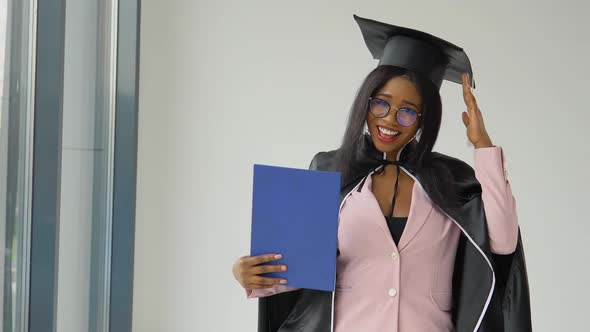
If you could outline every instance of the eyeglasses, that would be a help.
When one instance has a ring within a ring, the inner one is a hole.
[[[408,107],[403,107],[397,108],[393,107],[396,111],[396,118],[398,123],[402,126],[410,126],[414,124],[418,118],[423,115]],[[390,111],[392,107],[387,101],[377,98],[369,97],[369,108],[371,112],[375,117],[382,118],[386,116]]]

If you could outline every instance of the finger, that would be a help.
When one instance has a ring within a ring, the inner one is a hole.
[[[468,78],[467,73],[463,73],[461,77],[462,79],[462,90],[465,103],[467,104],[468,99],[467,98],[467,97],[469,93]]]
[[[467,105],[467,108],[470,112],[471,113],[477,109],[477,102],[475,99],[475,97],[471,91],[471,88],[467,84],[469,83],[465,83],[463,86],[463,100],[465,101],[465,105]]]
[[[466,128],[467,126],[468,128],[469,122],[469,117],[467,113],[468,112],[462,112],[462,120]]]
[[[481,114],[481,110],[478,106],[476,109],[476,111],[477,115],[481,117],[482,113]]]
[[[477,104],[474,96],[471,90],[471,88],[469,84],[469,77],[467,73],[464,73],[462,77],[463,79],[463,93],[464,101],[467,107],[470,116],[476,116],[475,111],[477,108]]]
[[[248,284],[255,284],[262,285],[271,286],[279,284],[285,284],[287,280],[283,278],[272,278],[256,276],[252,277],[248,279]],[[285,282],[281,283],[283,279]]]
[[[268,262],[277,260],[282,258],[282,255],[278,254],[267,254],[263,255],[253,256],[246,257],[242,259],[242,264],[250,266],[257,265]]]
[[[278,272],[286,271],[288,266],[284,265],[274,265],[268,264],[266,265],[260,265],[253,267],[248,270],[248,274],[249,273],[256,275],[265,273]]]

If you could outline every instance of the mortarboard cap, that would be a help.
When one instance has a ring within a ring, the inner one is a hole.
[[[374,59],[379,59],[378,65],[391,65],[401,67],[415,72],[422,75],[430,80],[440,89],[443,79],[462,84],[461,74],[467,72],[471,80],[471,86],[475,89],[475,82],[473,78],[471,65],[467,55],[463,49],[444,40],[424,32],[408,28],[392,25],[353,15],[360,28],[366,44]]]

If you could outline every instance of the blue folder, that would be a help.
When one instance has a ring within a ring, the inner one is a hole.
[[[264,277],[283,278],[287,279],[287,285],[302,288],[330,291],[334,291],[336,270],[337,237],[340,187],[340,173],[254,164],[251,240],[251,256],[266,254],[279,253],[283,255],[281,259],[266,264],[284,264],[288,266],[288,271],[263,274]]]

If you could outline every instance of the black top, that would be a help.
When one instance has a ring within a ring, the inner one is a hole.
[[[396,164],[397,169],[396,180],[394,186],[394,191],[392,199],[391,212],[387,214],[384,214],[385,219],[392,237],[397,247],[407,221],[408,217],[394,217],[393,215],[398,187],[400,170],[399,165]],[[368,175],[361,181],[361,183],[356,191],[360,192]],[[374,173],[380,173],[386,167],[382,167],[381,169],[375,171]],[[386,161],[386,163],[394,163],[392,162]]]
[[[389,230],[394,241],[397,247],[398,244],[399,246],[399,241],[400,239],[407,222],[408,217],[401,217],[385,216]]]
[[[407,217],[393,217],[394,208],[396,200],[396,196],[398,188],[400,170],[399,165],[396,165],[397,169],[396,180],[394,187],[394,191],[392,200],[392,204],[391,211],[388,215],[384,215],[387,222],[388,227],[392,237],[397,247],[398,244],[404,229],[407,222]]]

